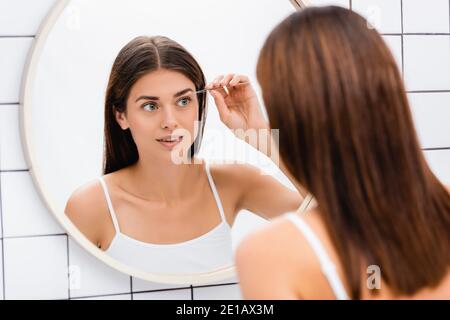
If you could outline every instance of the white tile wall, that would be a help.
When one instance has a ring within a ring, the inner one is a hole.
[[[89,296],[96,296],[122,293],[127,294],[131,294],[130,276],[119,272],[113,269],[104,263],[100,261],[80,247],[77,243],[70,239],[69,240],[69,267],[70,273],[69,277],[70,283],[70,298]]]
[[[346,8],[350,8],[350,5],[349,0],[308,0],[312,5],[319,6],[325,6],[332,5],[341,6]]]
[[[1,191],[3,219],[3,237],[29,236],[36,235],[59,234],[64,233],[63,229],[56,221],[44,205],[39,197],[33,184],[29,172],[25,171],[18,172],[14,171],[10,172],[1,172],[0,175],[2,187]]]
[[[152,283],[121,274],[93,258],[67,237],[64,231],[56,223],[39,198],[30,178],[21,147],[18,120],[20,83],[26,57],[40,23],[56,0],[0,0],[0,205],[0,299],[172,299],[241,299],[240,293],[236,278],[204,286],[177,286]],[[449,0],[424,1],[420,0],[310,0],[313,4],[322,5],[334,4],[353,9],[367,16],[383,35],[404,74],[408,90],[413,91],[408,94],[422,147],[433,171],[445,184],[450,184],[450,17]]]
[[[131,294],[126,294],[124,295],[115,295],[101,296],[97,296],[81,298],[73,298],[73,300],[131,300]]]
[[[404,15],[403,24],[405,33],[450,33],[449,1],[447,0],[433,0],[429,1],[415,0],[405,0],[403,4],[403,9]]]
[[[4,255],[5,299],[68,299],[67,238],[66,234],[61,236],[28,237],[24,238],[12,238],[4,239]]]
[[[19,126],[19,105],[2,105],[0,109],[0,170],[20,170],[27,169],[27,167],[22,149]]]
[[[450,186],[450,148],[445,148],[447,149],[425,151],[425,155],[431,168],[434,173],[442,182],[448,186]]]
[[[384,35],[383,38],[391,50],[397,62],[399,70],[402,70],[403,66],[402,45],[402,39],[401,35]]]
[[[408,96],[420,141],[423,148],[440,148],[450,146],[450,123],[450,92],[437,92],[435,93],[410,93]]]
[[[206,287],[193,287],[193,296],[195,300],[222,300],[226,299],[235,300],[242,300],[242,295],[238,284],[233,284],[229,285],[222,286],[220,291],[216,290],[216,287],[212,286]]]
[[[357,12],[365,16],[373,27],[375,27],[380,33],[392,33],[396,34],[402,32],[401,13],[401,0],[354,0],[352,3],[352,9]]]
[[[160,290],[175,288],[186,288],[186,285],[174,285],[158,283],[143,280],[138,278],[132,277],[132,288],[133,292],[153,291]]]
[[[192,298],[192,290],[193,289],[189,288],[188,289],[184,289],[166,290],[149,292],[141,293],[134,293],[133,296],[133,300],[169,300],[167,299],[174,300],[191,300]]]
[[[2,75],[0,78],[0,103],[17,103],[19,100],[20,88],[22,73],[25,65],[26,57],[32,43],[33,38],[0,38],[0,68]],[[3,17],[3,11],[2,14],[2,19]]]
[[[56,1],[57,0],[13,0],[15,1],[7,0],[0,0],[0,10],[1,14],[0,25],[0,36],[31,36],[35,35],[42,20],[47,14]]]
[[[412,35],[404,36],[404,56],[405,78],[407,89],[410,91],[450,90],[450,34],[446,35]]]

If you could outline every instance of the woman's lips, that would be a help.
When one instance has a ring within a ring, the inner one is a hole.
[[[156,139],[156,141],[157,141],[166,148],[170,150],[172,150],[176,145],[182,141],[183,137],[181,136],[182,137],[177,137],[172,140],[174,141],[166,141],[169,139]]]

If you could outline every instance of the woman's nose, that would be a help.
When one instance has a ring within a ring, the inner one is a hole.
[[[178,126],[178,124],[173,111],[170,107],[166,107],[168,108],[164,108],[163,114],[163,118],[161,122],[161,127],[164,129],[170,129],[172,130],[177,128]]]

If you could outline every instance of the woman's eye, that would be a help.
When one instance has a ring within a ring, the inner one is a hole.
[[[143,108],[150,111],[154,111],[158,108],[157,107],[155,104],[151,103],[148,103],[144,105],[143,104]]]
[[[187,97],[183,97],[185,98],[182,98],[177,102],[179,106],[183,106],[182,107],[186,106],[191,102],[191,98]]]

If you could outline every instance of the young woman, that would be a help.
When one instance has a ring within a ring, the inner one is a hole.
[[[179,44],[165,37],[138,37],[126,45],[119,53],[112,68],[106,94],[104,139],[105,143],[103,176],[80,187],[71,195],[64,212],[91,242],[116,259],[145,271],[168,273],[187,273],[206,272],[233,265],[230,229],[240,209],[246,209],[268,219],[298,208],[303,200],[300,194],[285,187],[269,175],[261,175],[260,170],[248,165],[210,165],[195,157],[200,145],[205,118],[206,95],[204,74],[195,59]],[[262,114],[254,91],[245,76],[227,75],[209,85],[210,91],[216,91],[215,98],[223,97],[231,111],[224,118],[231,129],[235,125],[254,128],[267,126]],[[191,162],[179,164],[173,156],[180,150]],[[230,86],[227,91],[222,86]]]
[[[280,130],[279,149],[281,158],[297,183],[303,185],[317,200],[318,206],[305,214],[291,213],[275,219],[272,223],[247,236],[241,243],[236,254],[236,265],[244,298],[251,299],[374,299],[450,299],[450,193],[438,180],[427,165],[417,139],[403,83],[394,58],[378,33],[369,27],[364,19],[351,11],[337,7],[307,9],[290,15],[272,31],[261,51],[257,71],[271,126]]]

